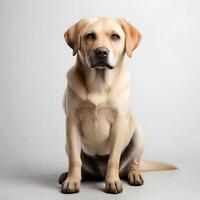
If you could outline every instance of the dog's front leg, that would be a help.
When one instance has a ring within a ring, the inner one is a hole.
[[[124,130],[125,132],[125,126],[124,119],[121,115],[121,117],[118,117],[114,124],[112,125],[110,135],[110,144],[111,148],[110,151],[110,155],[107,166],[107,170],[105,180],[106,184],[105,191],[109,193],[120,193],[122,190],[122,185],[121,181],[119,177],[119,168],[120,158],[125,139],[125,135]]]
[[[80,155],[79,136],[79,129],[77,124],[77,120],[72,116],[68,116],[66,120],[66,137],[67,139],[66,148],[68,155],[69,161],[69,165],[68,174],[66,180],[63,182],[61,190],[64,193],[74,193],[79,192],[80,188],[81,174],[81,160]]]

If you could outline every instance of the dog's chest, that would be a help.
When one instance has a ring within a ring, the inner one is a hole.
[[[82,140],[82,144],[85,151],[90,154],[103,154],[108,153],[109,149],[108,140],[110,132],[110,128],[115,119],[117,114],[116,110],[107,104],[102,104],[97,106],[93,103],[89,101],[82,103],[78,111],[78,116],[79,116],[81,132]]]

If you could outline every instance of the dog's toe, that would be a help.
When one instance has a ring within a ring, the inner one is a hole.
[[[80,182],[76,182],[64,181],[61,188],[61,192],[64,193],[68,194],[75,193],[79,192],[80,190]]]
[[[105,192],[108,193],[117,194],[121,192],[123,191],[121,190],[123,190],[121,181],[120,180],[118,181],[106,182]]]

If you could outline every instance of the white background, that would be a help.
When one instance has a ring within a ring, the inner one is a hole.
[[[41,197],[49,199],[48,194],[56,198],[68,198],[60,194],[56,179],[62,171],[67,169],[67,160],[64,149],[65,139],[65,117],[62,108],[62,99],[66,82],[66,73],[75,61],[71,50],[65,43],[63,35],[67,28],[83,17],[100,16],[110,16],[125,18],[139,29],[143,36],[143,40],[136,50],[132,59],[126,58],[126,66],[131,75],[132,113],[140,122],[143,128],[145,137],[145,159],[165,161],[176,164],[181,169],[186,168],[190,169],[188,173],[193,173],[195,168],[199,174],[200,158],[200,130],[200,77],[200,14],[199,10],[200,4],[198,0],[117,0],[86,0],[60,1],[42,0],[21,0],[17,1],[1,0],[0,7],[0,150],[1,199],[11,199],[21,192],[27,191],[26,199]],[[176,171],[160,180],[157,175],[167,172],[158,172],[147,174],[147,188],[149,175],[149,185],[157,178],[157,189],[170,176],[178,181],[178,184],[189,180],[183,171]],[[199,191],[194,189],[199,185],[200,177],[194,174],[188,174],[195,186],[190,188],[189,192],[199,196]],[[173,194],[164,190],[160,195],[153,194],[154,199],[159,198],[166,193]],[[90,184],[81,190],[83,196],[75,196],[84,199],[84,192],[91,186]],[[134,196],[131,186],[127,194]],[[177,192],[176,199],[185,194]],[[91,188],[90,192],[100,192]],[[176,172],[184,179],[177,177]],[[35,193],[29,196],[29,191]],[[148,196],[152,194],[150,188]],[[143,190],[148,193],[144,186]],[[46,190],[41,189],[42,185]]]

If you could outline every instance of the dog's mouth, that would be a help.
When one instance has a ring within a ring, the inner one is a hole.
[[[113,69],[113,66],[112,66],[105,62],[101,61],[100,61],[96,63],[91,66],[91,68],[96,68],[103,69],[108,68],[109,69]]]

